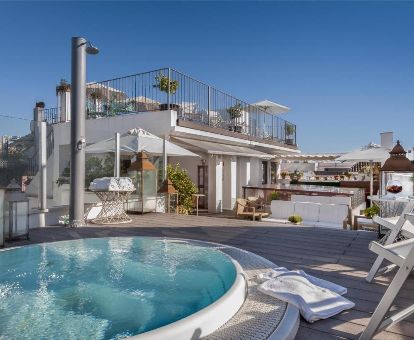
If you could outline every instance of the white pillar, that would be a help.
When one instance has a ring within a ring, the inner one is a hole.
[[[166,142],[167,136],[164,136],[163,141],[163,159],[162,161],[163,165],[162,178],[164,182],[167,178],[167,164],[168,160],[167,159]]]
[[[44,122],[38,122],[39,150],[39,172],[40,176],[39,195],[39,227],[45,227],[45,212],[47,212],[47,152],[46,141],[47,127],[47,123],[43,121]]]
[[[120,178],[120,133],[115,133],[115,151],[114,170],[114,177]]]
[[[257,158],[251,158],[250,161],[250,185],[257,185],[261,184],[262,173],[261,168],[261,160]]]
[[[223,161],[221,156],[217,155],[209,155],[208,164],[208,176],[209,180],[208,195],[209,202],[208,203],[209,212],[218,213],[222,213],[223,197]]]
[[[223,172],[224,170],[223,181],[223,209],[228,210],[232,210],[235,204],[237,196],[237,157],[225,156],[223,163],[224,167]]]
[[[237,197],[243,197],[243,186],[249,185],[250,183],[250,158],[244,157],[238,157],[237,170],[238,168],[237,177]]]

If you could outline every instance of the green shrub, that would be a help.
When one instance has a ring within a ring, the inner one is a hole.
[[[187,170],[183,169],[182,170],[178,164],[174,168],[171,164],[167,166],[167,171],[168,177],[171,181],[173,185],[178,192],[178,199],[179,205],[178,209],[179,213],[184,214],[188,214],[192,211],[193,207],[193,194],[197,193],[197,189],[195,185],[192,181],[188,174]]]
[[[162,73],[161,71],[155,78],[156,80],[156,84],[152,86],[156,88],[157,88],[161,91],[167,93],[172,94],[176,93],[177,89],[178,89],[179,83],[177,80],[170,80],[170,78]]]
[[[88,188],[90,184],[94,179],[104,177],[112,177],[114,172],[114,159],[111,155],[107,155],[104,159],[97,157],[93,156],[91,157],[87,157],[85,164],[85,188]]]
[[[380,208],[376,205],[375,204],[370,207],[364,210],[363,212],[364,216],[369,217],[367,218],[372,218],[380,213]]]
[[[303,220],[301,216],[294,214],[296,215],[289,216],[288,219],[289,222],[297,224],[301,223]]]
[[[275,191],[271,193],[270,198],[272,200],[277,200],[281,197],[280,196],[279,192]]]

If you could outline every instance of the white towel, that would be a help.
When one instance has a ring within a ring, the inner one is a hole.
[[[347,288],[344,287],[323,279],[318,278],[308,274],[302,270],[297,270],[291,271],[283,267],[279,267],[271,269],[270,271],[258,275],[258,279],[263,282],[268,280],[273,279],[282,275],[286,275],[297,274],[302,276],[306,278],[313,284],[319,287],[329,289],[329,290],[338,294],[343,295],[347,293]]]
[[[257,289],[265,294],[269,295],[291,304],[299,308],[301,314],[305,320],[311,323],[321,319],[326,319],[343,311],[355,307],[354,303],[346,299],[340,295],[327,289],[317,286],[310,282],[307,278],[295,273],[287,274],[287,273],[262,283]]]

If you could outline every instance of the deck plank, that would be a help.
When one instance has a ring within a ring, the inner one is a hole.
[[[133,215],[131,223],[119,226],[101,226],[91,225],[83,228],[71,229],[63,227],[51,227],[30,230],[31,239],[14,242],[10,245],[19,245],[91,237],[128,236],[154,236],[187,238],[226,244],[242,248],[258,254],[281,266],[291,269],[302,269],[311,274],[345,286],[349,289],[346,297],[355,302],[357,307],[327,320],[320,321],[310,324],[302,320],[296,339],[356,339],[367,324],[371,315],[385,291],[392,277],[392,273],[377,278],[374,283],[367,283],[364,279],[375,257],[368,249],[368,243],[376,239],[376,233],[361,231],[349,231],[290,225],[276,225],[267,221],[259,222],[232,219],[221,216],[188,216],[161,214],[147,214],[145,215]],[[374,339],[414,339],[414,315],[406,320],[377,335]],[[394,304],[392,310],[414,303],[414,278],[410,276]]]

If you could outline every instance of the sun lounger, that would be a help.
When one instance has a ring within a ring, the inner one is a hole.
[[[373,314],[367,327],[361,335],[359,339],[362,340],[366,340],[370,339],[378,332],[406,318],[414,313],[414,304],[384,319],[385,315],[389,310],[393,302],[407,278],[413,269],[414,265],[414,238],[387,245],[382,245],[377,242],[371,242],[369,249],[378,254],[378,258],[386,259],[399,268],[395,276],[384,295]]]
[[[414,206],[414,201],[411,200],[407,202],[401,215],[396,217],[388,218],[383,218],[376,215],[373,219],[374,222],[390,230],[389,234],[386,237],[385,241],[383,242],[385,246],[389,245],[395,242],[400,233],[407,238],[414,238],[414,225],[410,221],[406,219],[406,215],[413,212]],[[375,276],[386,273],[395,268],[395,264],[391,264],[391,265],[380,268],[384,258],[380,254],[375,261],[366,278],[367,282],[371,282]]]

